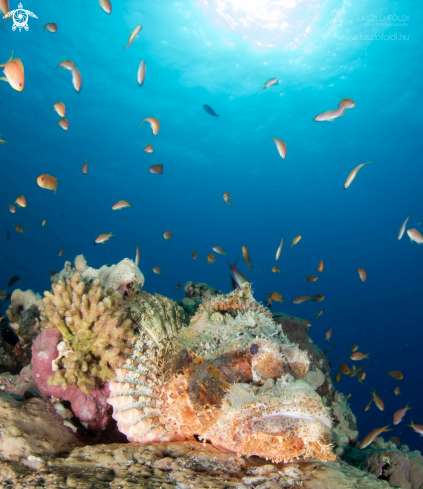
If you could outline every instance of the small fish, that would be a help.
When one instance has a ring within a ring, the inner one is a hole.
[[[274,137],[270,139],[272,139],[276,145],[277,150],[281,158],[284,159],[286,156],[287,151],[286,146],[286,144],[281,140],[275,137]]]
[[[310,327],[312,326],[311,322],[305,319],[301,319],[302,323],[303,321],[305,325],[306,323],[306,326]]]
[[[381,398],[377,395],[375,391],[371,393],[373,397],[373,401],[374,401],[376,406],[382,411],[384,411],[385,407],[384,403]]]
[[[130,205],[127,201],[121,200],[120,200],[112,206],[112,210],[119,210],[124,208],[131,207],[131,203]]]
[[[129,40],[125,48],[123,49],[125,50],[131,45],[139,33],[141,31],[142,27],[141,25],[137,25],[131,33],[129,39]]]
[[[358,377],[358,381],[361,383],[363,383],[363,381],[364,381],[366,377],[366,373],[365,372],[361,372]]]
[[[247,278],[236,268],[238,260],[238,258],[232,266],[229,262],[228,265],[232,272],[234,281],[237,287],[242,288],[242,284],[246,282],[248,283],[249,282]]]
[[[337,373],[334,380],[335,380],[336,384],[337,383],[340,381],[341,377],[341,376],[340,372],[337,372]]]
[[[60,249],[58,253],[58,256],[62,256],[63,252],[63,249]]]
[[[56,23],[46,23],[44,26],[44,30],[46,30],[51,33],[57,33],[58,27]]]
[[[69,128],[69,122],[66,118],[62,118],[57,122],[58,126],[62,128],[63,130],[67,131]]]
[[[100,7],[108,14],[111,14],[112,10],[112,6],[110,1],[108,0],[99,0]]]
[[[325,340],[327,341],[331,341],[330,340],[332,337],[332,329],[331,329],[327,331],[325,336]]]
[[[172,232],[168,231],[166,231],[163,235],[164,239],[169,240],[171,240],[172,234]]]
[[[251,273],[251,269],[255,267],[251,264],[251,261],[249,251],[247,247],[246,246],[242,246],[242,256],[244,259]]]
[[[291,250],[295,244],[296,245],[302,238],[302,237],[303,236],[299,235],[297,236],[292,240],[291,245]]]
[[[357,368],[355,365],[353,365],[350,373],[350,377],[354,377],[358,375],[360,371],[361,371],[366,367],[367,363],[366,363]]]
[[[318,319],[323,313],[323,312],[321,309],[320,312],[319,310],[317,314],[316,312],[316,319]]]
[[[257,93],[270,87],[276,84],[278,84],[278,80],[275,78],[271,78],[255,93]]]
[[[312,275],[308,277],[304,277],[306,278],[302,281],[309,282],[314,282],[318,280],[318,277],[316,275]]]
[[[56,69],[59,67],[61,67],[71,72],[74,67],[75,66],[73,61],[71,60],[66,60],[61,62],[57,65]]]
[[[365,448],[373,442],[375,438],[379,436],[381,433],[391,431],[389,428],[389,425],[382,428],[379,428],[375,429],[368,434],[363,440],[358,447],[359,449],[363,449]]]
[[[8,208],[10,212],[14,214],[15,212],[16,214],[16,210],[15,206],[11,205],[9,205]]]
[[[208,259],[207,260],[210,264],[214,264],[215,260],[215,257],[213,253],[208,254],[206,258]]]
[[[46,220],[43,220],[42,223],[42,227],[44,227],[46,223]]]
[[[227,253],[223,251],[223,249],[219,246],[214,246],[216,247],[212,247],[212,250],[217,253],[221,255],[227,255]]]
[[[423,244],[423,236],[414,228],[407,230],[407,233],[411,241],[413,241],[420,245],[421,244]]]
[[[163,164],[154,164],[156,165],[152,165],[149,169],[150,173],[155,174],[163,174]]]
[[[316,294],[314,295],[313,295],[311,299],[313,303],[314,302],[322,302],[325,298],[326,297],[322,294]]]
[[[276,253],[276,261],[279,260],[279,256],[280,257],[283,245],[283,236],[281,232],[281,241]]]
[[[275,266],[273,266],[271,270],[273,273],[281,273],[281,269],[279,269]]]
[[[368,411],[370,408],[373,401],[373,400],[372,398],[366,406],[365,405],[364,411]]]
[[[150,144],[146,145],[143,151],[148,154],[150,154],[154,152],[153,146]]]
[[[358,268],[357,271],[362,282],[365,282],[367,278],[367,274],[365,270],[362,268]]]
[[[403,380],[403,373],[401,371],[397,370],[395,371],[388,371],[388,375],[389,375],[393,378],[397,380]]]
[[[210,115],[216,117],[218,121],[219,114],[218,116],[213,109],[208,105],[203,105],[203,109]]]
[[[158,134],[160,127],[160,123],[158,119],[153,117],[147,117],[149,118],[145,118],[140,124],[140,127],[144,122],[148,122],[149,123],[152,130],[152,132],[154,136]]]
[[[60,117],[64,118],[66,114],[66,109],[65,104],[61,102],[58,102],[53,105],[53,109]]]
[[[346,181],[344,185],[344,189],[347,189],[355,179],[358,172],[363,166],[372,163],[373,160],[372,160],[365,163],[358,165],[348,176]]]
[[[293,304],[300,304],[306,301],[311,299],[311,296],[302,296],[295,298],[293,301],[292,300]]]
[[[401,395],[401,392],[399,387],[396,387],[394,391],[394,394],[397,395]]]
[[[87,174],[87,170],[88,160],[85,160],[85,162],[82,168],[82,172],[83,174]]]
[[[356,104],[355,103],[352,99],[348,98],[344,98],[339,102],[338,107],[339,108],[350,109],[354,108]]]
[[[11,241],[11,234],[9,230],[6,230],[6,239],[9,241]]]
[[[327,111],[317,115],[314,119],[314,121],[321,122],[332,122],[336,119],[343,116],[345,111],[345,107],[338,107],[338,109]]]
[[[24,234],[24,230],[22,228],[20,224],[17,224],[14,229],[18,232],[22,234]]]
[[[135,263],[138,267],[139,266],[140,254],[139,246],[137,243],[136,248]]]
[[[223,194],[223,198],[226,203],[230,206],[231,206],[230,201],[234,199],[230,198],[229,192],[227,192]]]
[[[24,73],[24,67],[20,59],[13,59],[13,51],[12,49],[12,54],[8,61],[4,64],[0,64],[0,67],[4,67],[3,73],[5,74],[5,77],[0,77],[0,80],[8,82],[13,89],[20,92],[24,89],[25,80]]]
[[[350,392],[346,397],[346,400],[350,399],[352,395]]]
[[[423,436],[423,425],[418,425],[414,424],[412,420],[411,419],[411,424],[409,425],[414,431],[422,436]]]
[[[330,347],[323,352],[324,354],[325,355],[326,355],[334,348],[335,344],[332,344]]]
[[[195,260],[197,259],[197,252],[194,250],[192,250],[192,259]]]
[[[341,362],[340,367],[340,372],[345,375],[349,375],[350,374],[350,370],[348,366],[345,363]]]
[[[82,85],[82,78],[81,74],[77,68],[75,67],[77,66],[73,66],[72,70],[71,68],[72,77],[72,81],[74,88],[76,92],[80,92]]]
[[[321,260],[318,266],[318,271],[321,272],[323,271],[324,267],[323,260]]]
[[[356,361],[360,361],[366,358],[366,359],[370,358],[367,356],[370,354],[365,354],[358,352],[354,352],[350,357],[350,359]]]
[[[110,239],[110,238],[115,235],[111,234],[114,232],[112,232],[108,234],[101,234],[95,239],[95,243],[98,244],[102,244]]]
[[[10,287],[14,285],[15,283],[21,279],[21,276],[15,275],[11,277],[8,283],[8,287]]]
[[[175,288],[177,289],[175,290],[179,290],[179,289],[181,285],[181,282],[177,284]]]
[[[390,437],[390,440],[391,442],[396,444],[397,445],[401,445],[401,442],[399,438],[397,437]]]
[[[155,267],[152,269],[155,274],[161,275],[161,268],[157,267]]]
[[[358,345],[354,344],[351,349],[351,353],[353,353],[357,351],[359,347]]]
[[[7,143],[8,145],[8,142],[4,139],[0,138],[0,143],[3,147],[3,144]]]
[[[146,72],[146,65],[144,61],[145,60],[141,60],[139,67],[137,71],[137,80],[139,85],[142,86],[145,80]]]
[[[413,409],[407,405],[407,406],[395,412],[394,416],[393,417],[393,424],[396,425],[400,423],[408,410]]]
[[[0,0],[0,12],[4,13],[3,14],[3,16],[6,16],[10,10],[9,0]],[[4,27],[4,24],[9,17],[5,18],[4,17],[3,25]]]
[[[406,226],[408,221],[412,215],[414,213],[410,213],[409,215],[404,222],[401,227],[399,232],[398,239],[399,240],[401,240],[405,231]]]
[[[281,294],[277,292],[274,292],[268,296],[272,301],[281,302],[279,303],[283,304],[282,296]]]
[[[37,183],[40,187],[45,189],[52,190],[56,193],[58,183],[58,179],[50,175],[46,174],[41,174],[37,179]]]
[[[19,205],[20,207],[25,208],[27,205],[25,197],[23,195],[19,197],[15,200],[15,203]]]

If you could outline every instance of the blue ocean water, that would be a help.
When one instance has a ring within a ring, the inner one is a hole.
[[[0,288],[5,289],[12,274],[23,277],[13,288],[32,289],[41,293],[50,288],[49,269],[61,270],[65,262],[83,253],[93,268],[134,257],[136,242],[140,248],[140,268],[146,277],[145,290],[179,299],[185,294],[175,286],[188,280],[205,282],[228,293],[231,289],[228,264],[241,255],[241,246],[248,246],[254,268],[251,274],[240,256],[239,268],[252,282],[257,300],[277,290],[287,302],[272,309],[310,320],[310,336],[323,350],[329,346],[324,335],[331,327],[335,346],[330,353],[334,377],[342,360],[351,366],[350,347],[356,343],[362,353],[370,353],[364,384],[343,376],[336,389],[352,396],[349,402],[357,417],[361,438],[373,429],[392,423],[393,413],[408,403],[414,408],[391,433],[414,449],[423,448],[420,438],[407,425],[410,419],[423,425],[423,397],[421,388],[422,304],[422,248],[405,237],[398,242],[398,230],[409,213],[414,212],[407,228],[413,228],[423,213],[421,151],[422,41],[418,25],[423,6],[416,1],[285,0],[114,1],[112,15],[107,15],[96,2],[26,0],[22,5],[39,17],[29,19],[29,31],[12,31],[10,19],[0,33],[0,62],[8,61],[12,49],[25,66],[25,90],[18,92],[2,81],[0,88],[0,137],[8,141],[0,149]],[[342,96],[354,99],[357,106],[332,123],[313,121],[316,114],[336,108]],[[74,92],[69,71],[54,67],[70,58],[82,74],[82,92]],[[61,101],[66,104],[69,131],[60,130],[52,104]],[[59,178],[57,194],[37,186],[37,176],[46,173]],[[364,410],[374,388],[385,403],[386,411]],[[325,300],[320,303],[291,304],[295,297],[323,292]],[[371,159],[373,163],[362,168],[349,189],[342,186],[354,167]],[[229,255],[217,257],[213,266],[205,260],[213,246],[221,246]],[[160,132],[154,137],[148,124],[139,125],[147,117],[157,117],[161,123]],[[280,158],[271,137],[281,138],[287,145],[287,158]],[[11,214],[7,208],[23,193],[28,206]],[[138,86],[136,74],[141,59],[145,60],[147,72],[143,87]],[[131,31],[140,23],[143,28],[134,43],[124,52]],[[97,235],[113,231],[114,236],[103,245],[92,245]],[[133,207],[113,212],[111,206],[123,198]],[[387,370],[402,370],[405,379],[399,382],[387,376]],[[165,165],[163,175],[150,174],[147,168],[158,163]],[[279,262],[274,259],[282,231],[285,242]],[[278,85],[256,93],[268,79],[277,77]],[[57,22],[58,33],[42,32],[46,22]],[[219,121],[202,110],[207,103],[220,115]],[[359,266],[367,270],[367,281],[363,284],[356,273]],[[301,282],[305,276],[319,274],[316,283]],[[142,149],[151,142],[155,152],[148,156]],[[290,242],[299,234],[303,238],[291,251]],[[231,208],[223,201],[223,193],[230,192]],[[13,230],[18,222],[25,232],[22,236]],[[272,266],[282,267],[282,274],[272,274]],[[316,272],[319,261],[324,260],[324,272]],[[163,239],[164,231],[172,231],[171,241]],[[17,9],[18,0],[10,0],[10,9]],[[152,267],[161,267],[162,275],[153,274]],[[198,260],[192,260],[191,249],[198,251]],[[88,158],[88,174],[80,170]],[[393,395],[398,385],[403,395]],[[2,315],[7,303],[0,303]]]

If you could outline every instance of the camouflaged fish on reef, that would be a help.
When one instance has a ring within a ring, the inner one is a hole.
[[[306,353],[290,343],[266,309],[254,300],[249,284],[243,284],[243,288],[226,295],[217,296],[203,303],[187,328],[182,322],[183,312],[173,301],[157,295],[141,294],[129,303],[130,316],[137,326],[131,346],[133,351],[116,371],[116,378],[110,382],[111,397],[107,401],[112,405],[119,429],[133,442],[183,441],[194,440],[194,434],[202,440],[209,440],[215,447],[247,456],[256,455],[278,462],[306,455],[328,461],[335,458],[331,448],[331,422],[329,410],[323,405],[321,398],[305,380],[310,363]]]

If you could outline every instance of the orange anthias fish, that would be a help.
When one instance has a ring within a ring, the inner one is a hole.
[[[214,264],[215,260],[215,257],[213,253],[208,254],[206,258],[208,259],[207,260],[210,264]]]
[[[396,387],[394,391],[394,394],[397,395],[401,395],[401,392],[399,387]]]
[[[177,284],[175,288],[177,289],[175,290],[179,290],[179,289],[181,285],[181,282]]]
[[[306,301],[311,299],[311,296],[302,296],[295,298],[293,301],[292,300],[293,304],[300,304]]]
[[[283,244],[283,236],[281,232],[281,241],[276,253],[276,262],[279,258],[282,250]]]
[[[323,313],[323,311],[321,310],[317,312],[316,315],[316,319],[318,319]]]
[[[5,16],[10,10],[9,0],[0,0],[0,12],[4,14],[2,15]],[[3,22],[3,25],[7,19],[6,17]]]
[[[305,319],[301,319],[302,323],[303,321],[304,323],[307,327],[311,327],[312,326],[311,322]]]
[[[282,304],[283,304],[282,296],[281,294],[277,292],[273,292],[272,294],[268,295],[268,299],[269,298],[274,301],[279,302]]]
[[[341,376],[340,372],[338,372],[335,377],[335,379],[334,379],[337,384],[340,380],[341,378]]]
[[[277,138],[273,137],[274,138],[271,138],[275,143],[279,154],[283,160],[286,156],[286,153],[287,151],[285,143],[281,140]]]
[[[158,134],[160,127],[160,123],[158,119],[153,117],[147,117],[149,118],[145,118],[140,124],[140,127],[144,122],[148,122],[149,123],[152,130],[152,132],[154,136]]]
[[[141,25],[137,25],[131,33],[129,39],[128,43],[124,49],[125,50],[131,45],[139,33],[141,31],[142,27]]]
[[[37,179],[37,183],[40,187],[45,189],[52,190],[56,193],[58,183],[58,179],[50,175],[46,174],[41,174]]]
[[[61,118],[57,123],[63,130],[67,131],[69,128],[69,121],[65,118]]]
[[[271,270],[273,273],[281,273],[281,269],[279,269],[275,266],[273,266]]]
[[[393,424],[396,425],[400,423],[408,410],[413,409],[407,405],[407,406],[395,412],[393,419]]]
[[[155,274],[161,275],[161,268],[157,267],[155,267],[152,269]]]
[[[74,64],[72,60],[66,60],[61,62],[57,65],[56,69],[59,67],[61,67],[67,70],[72,71],[73,67],[74,69]]]
[[[353,353],[357,351],[359,347],[358,345],[354,344],[351,349],[351,353]]]
[[[16,214],[16,210],[15,206],[11,205],[9,205],[8,208],[10,212],[14,214],[15,212]]]
[[[414,431],[422,436],[423,436],[423,427],[422,425],[418,425],[414,424],[412,420],[411,419],[411,424],[409,425]]]
[[[365,282],[367,278],[367,274],[365,270],[362,268],[358,268],[357,271],[362,282]]]
[[[46,30],[51,33],[57,33],[58,27],[56,23],[46,23],[44,26],[44,30]]]
[[[373,400],[372,398],[366,406],[365,405],[364,411],[368,411],[370,408],[373,401]]]
[[[120,200],[112,206],[112,210],[118,210],[123,209],[129,207],[131,207],[131,203],[130,205],[127,201],[121,200]]]
[[[355,179],[358,172],[363,166],[372,163],[373,160],[372,160],[365,163],[358,165],[348,176],[346,181],[344,185],[344,189],[347,189]]]
[[[3,144],[8,143],[5,139],[0,138],[0,143],[3,147]]]
[[[257,92],[264,90],[267,88],[276,84],[278,84],[278,80],[275,78],[271,78],[255,93],[259,93]]]
[[[44,227],[46,223],[46,220],[43,220],[42,223],[42,227]]]
[[[361,372],[358,377],[358,381],[361,383],[363,383],[363,381],[364,381],[366,377],[366,373],[365,372]]]
[[[331,329],[329,330],[328,330],[325,336],[325,340],[328,341],[332,338],[332,329]]]
[[[25,197],[23,195],[19,197],[14,201],[19,205],[19,206],[25,208],[27,205]]]
[[[312,275],[308,277],[304,277],[306,278],[302,281],[309,282],[314,282],[318,280],[318,277],[316,275]]]
[[[230,201],[233,200],[230,196],[229,192],[225,192],[223,195],[223,198],[226,203],[230,206],[231,206]]]
[[[382,428],[378,428],[370,432],[363,440],[360,444],[358,448],[360,449],[364,449],[365,448],[373,442],[375,438],[379,436],[382,433],[387,432],[392,430],[389,429],[389,425]]]
[[[95,239],[95,243],[97,244],[101,244],[109,240],[113,235],[112,233],[114,232],[112,232],[108,234],[101,234]]]
[[[221,255],[226,255],[227,253],[223,251],[223,249],[219,246],[214,246],[216,247],[212,247],[212,250],[217,253]]]
[[[354,352],[350,357],[351,360],[358,361],[365,359],[365,358],[368,359],[368,355],[370,354],[365,354],[358,352]]]
[[[313,295],[311,299],[312,299],[312,302],[322,302],[325,298],[326,297],[322,294],[316,294],[314,295]]]
[[[373,397],[373,401],[374,401],[376,406],[382,411],[384,411],[385,407],[384,403],[381,398],[377,395],[375,391],[371,393]]]
[[[172,232],[170,231],[166,231],[163,235],[164,239],[169,240],[171,240],[172,234]]]
[[[25,80],[24,73],[24,67],[20,59],[16,58],[15,60],[13,57],[13,49],[12,51],[12,55],[10,59],[5,63],[0,65],[0,67],[4,67],[3,73],[5,74],[5,77],[0,77],[0,80],[8,82],[13,89],[20,92],[24,89]]]
[[[163,174],[163,164],[154,164],[156,165],[152,165],[149,169],[149,172],[153,174],[157,174],[159,175]]]
[[[82,168],[82,172],[83,174],[87,174],[87,170],[88,160],[86,160]]]
[[[58,253],[58,256],[62,256],[63,252],[63,249],[60,249]]]
[[[346,397],[346,400],[350,399],[352,395],[350,392]]]
[[[388,375],[389,375],[393,378],[397,380],[403,380],[404,377],[403,376],[402,372],[398,370],[394,371],[388,371]]]
[[[65,104],[61,102],[58,102],[53,105],[53,108],[57,113],[60,117],[64,118],[66,114],[66,109]]]
[[[112,10],[112,6],[110,1],[108,0],[100,0],[99,3],[101,7],[107,14],[111,14]]]
[[[139,266],[140,254],[139,246],[137,243],[136,248],[135,263],[138,267]]]
[[[417,229],[413,228],[407,230],[407,235],[409,236],[410,240],[415,242],[420,245],[421,244],[423,244],[423,237],[419,232]]]
[[[82,78],[81,74],[78,69],[74,66],[73,67],[71,70],[72,76],[72,81],[75,91],[79,92],[81,90],[82,84]]]
[[[414,213],[410,213],[409,215],[404,222],[401,227],[399,232],[398,239],[399,240],[401,240],[405,231],[406,226],[408,221],[412,215]]]
[[[354,108],[356,104],[355,103],[352,99],[348,98],[344,98],[339,102],[338,107],[339,108],[343,107],[345,109],[350,109]]]
[[[24,233],[24,232],[20,224],[17,224],[14,229],[18,232],[22,234]]]
[[[145,60],[141,60],[139,67],[137,71],[137,80],[139,85],[142,86],[145,80],[146,72],[146,65],[144,61]]]
[[[350,370],[348,366],[344,363],[342,362],[339,369],[341,373],[345,375],[349,375],[350,374]]]
[[[323,260],[321,260],[318,266],[318,271],[321,272],[323,271],[324,267]]]
[[[338,109],[330,110],[331,111],[326,111],[318,115],[314,118],[314,121],[321,122],[325,121],[329,122],[333,122],[336,119],[343,116],[345,111],[345,107],[338,107]]]
[[[150,144],[146,145],[143,151],[148,154],[150,154],[154,152],[153,146]]]
[[[197,259],[197,252],[194,250],[192,250],[192,259],[195,260]]]
[[[251,264],[251,261],[249,251],[247,247],[246,246],[242,246],[242,256],[244,259],[251,273],[251,269],[255,267]]]
[[[302,237],[303,236],[299,235],[297,236],[292,240],[291,245],[291,250],[295,244],[296,245],[302,238]]]

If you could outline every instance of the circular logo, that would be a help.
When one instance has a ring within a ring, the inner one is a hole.
[[[13,20],[16,27],[20,29],[24,27],[25,27],[28,21],[28,15],[26,11],[22,9],[16,9],[13,15]]]

